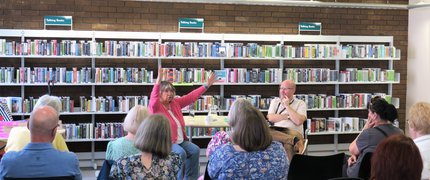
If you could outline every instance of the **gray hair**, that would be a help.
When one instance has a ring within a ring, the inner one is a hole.
[[[139,127],[136,134],[134,144],[136,148],[143,152],[147,152],[152,153],[162,158],[166,157],[170,154],[172,145],[171,136],[171,132],[170,123],[168,119],[164,115],[158,114],[148,116],[144,121]]]
[[[137,129],[138,129],[140,124],[142,123],[144,119],[148,117],[149,113],[147,108],[141,105],[137,105],[130,109],[130,110],[127,114],[124,120],[123,125],[124,130],[132,134],[136,134]]]
[[[59,115],[62,109],[62,105],[61,100],[56,96],[44,95],[40,97],[36,103],[33,109],[35,109],[40,106],[49,106],[56,110],[58,115]]]
[[[233,104],[228,114],[230,126],[234,129],[231,137],[234,143],[238,145],[242,148],[249,152],[253,151],[257,151],[266,149],[272,142],[272,138],[270,134],[268,125],[265,118],[263,114],[251,104],[248,100],[242,99],[237,99]]]
[[[170,90],[174,92],[175,92],[175,88],[172,83],[171,83],[167,81],[162,81],[160,84],[160,92],[161,92],[165,91]]]

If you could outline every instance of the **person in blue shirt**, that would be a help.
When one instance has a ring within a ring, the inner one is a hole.
[[[0,180],[6,177],[16,178],[43,177],[74,176],[75,179],[83,179],[79,167],[79,162],[77,156],[72,153],[55,150],[52,144],[57,130],[59,118],[58,112],[53,108],[49,106],[39,106],[34,109],[30,116],[29,123],[30,136],[31,142],[25,146],[24,149],[18,152],[14,151],[9,152],[4,155],[0,163]]]

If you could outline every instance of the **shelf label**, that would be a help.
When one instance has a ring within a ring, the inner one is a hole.
[[[72,16],[44,16],[44,22],[45,26],[72,26]]]
[[[321,23],[315,22],[299,22],[299,31],[321,31]]]
[[[204,19],[202,18],[179,18],[179,29],[185,28],[188,29],[203,29],[204,27]]]

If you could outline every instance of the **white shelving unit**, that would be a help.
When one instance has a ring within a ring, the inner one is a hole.
[[[159,43],[167,41],[196,42],[217,42],[221,43],[234,42],[254,42],[259,43],[272,42],[273,44],[306,43],[333,44],[359,43],[378,44],[385,44],[389,46],[393,46],[393,36],[339,36],[303,35],[289,35],[249,34],[221,34],[199,33],[171,33],[149,32],[129,32],[107,31],[79,31],[57,30],[22,30],[0,29],[0,39],[5,38],[11,38],[20,39],[22,43],[27,39],[70,39],[94,41],[98,42],[106,40],[124,40],[155,41]],[[225,61],[278,61],[278,68],[284,70],[290,61],[312,61],[319,62],[330,61],[335,62],[335,66],[333,70],[340,70],[340,63],[351,61],[388,61],[388,65],[387,69],[393,69],[393,61],[400,60],[400,58],[296,58],[244,58],[240,57],[236,58],[228,57],[139,57],[117,56],[60,56],[0,55],[0,59],[17,59],[20,63],[21,67],[25,67],[26,59],[40,58],[53,60],[62,59],[67,63],[67,59],[78,59],[89,60],[93,69],[96,67],[96,63],[105,59],[133,59],[145,61],[149,63],[153,63],[159,66],[163,64],[163,60],[188,60],[219,61],[220,69],[225,69]],[[392,95],[392,85],[400,83],[400,75],[397,73],[395,81],[389,82],[321,82],[296,83],[300,86],[308,86],[335,85],[335,90],[334,95],[339,95],[340,91],[339,85],[388,85],[386,91],[388,95]],[[84,83],[80,84],[72,83],[55,83],[56,87],[65,87],[76,86],[91,87],[91,96],[97,96],[95,88],[99,86],[153,86],[153,83]],[[224,98],[225,86],[278,86],[280,83],[215,83],[219,88],[219,95]],[[91,116],[91,123],[96,124],[96,115],[125,114],[127,112],[74,112],[72,113],[61,113],[62,116],[77,115],[84,115]],[[25,87],[42,86],[46,86],[46,84],[40,83],[0,83],[0,87],[8,87],[12,86],[21,87],[20,97],[25,98]],[[81,139],[77,140],[66,140],[69,142],[91,142],[91,149],[94,161],[95,142],[100,141],[108,141],[113,139]],[[326,108],[324,109],[308,109],[308,111],[334,111],[337,118],[339,111],[348,110],[363,110],[366,108]],[[333,135],[344,134],[346,133],[329,132],[327,133],[310,133],[307,135]],[[30,113],[15,113],[14,116],[28,116]],[[202,83],[195,83],[191,85],[202,85]],[[273,96],[277,96],[278,92],[273,92]],[[203,113],[206,111],[195,111],[198,113]],[[226,110],[220,110],[224,113],[229,112]],[[394,98],[395,103],[400,100]],[[185,114],[190,111],[184,111]],[[69,67],[73,65],[66,65]]]

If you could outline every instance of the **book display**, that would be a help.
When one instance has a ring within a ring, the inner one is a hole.
[[[107,141],[124,135],[120,123],[129,109],[137,104],[147,106],[149,94],[155,81],[158,67],[162,65],[165,80],[173,82],[177,90],[177,95],[183,95],[191,89],[187,86],[203,85],[209,74],[214,71],[218,80],[208,92],[193,104],[183,110],[185,112],[207,113],[209,105],[217,105],[221,113],[226,114],[234,100],[238,98],[247,98],[263,112],[269,108],[270,100],[278,96],[278,86],[285,79],[294,80],[298,86],[296,96],[306,102],[308,107],[308,127],[312,133],[356,132],[360,130],[364,116],[348,115],[350,111],[365,111],[367,104],[372,96],[381,95],[398,107],[399,99],[392,96],[392,85],[399,83],[400,76],[393,68],[393,61],[400,60],[400,50],[395,48],[392,36],[342,36],[243,34],[171,33],[141,32],[37,30],[18,30],[0,29],[0,87],[0,101],[7,103],[14,116],[28,116],[38,97],[46,93],[46,85],[50,81],[55,84],[54,95],[61,97],[63,104],[61,115],[66,131],[66,141],[90,142],[94,153],[95,141]],[[188,129],[189,135],[208,137],[223,128]],[[115,115],[114,120],[104,121],[106,115]],[[356,62],[368,61],[366,66],[358,66]]]

